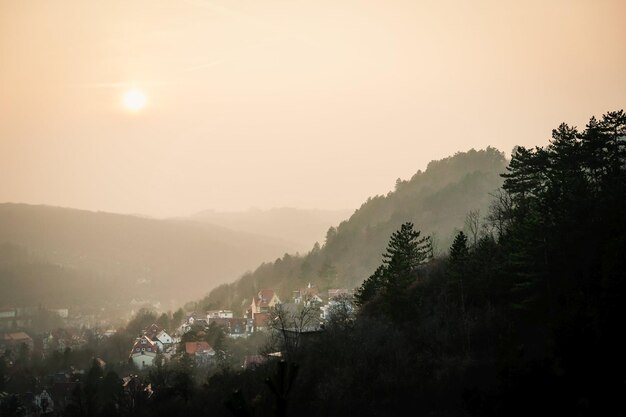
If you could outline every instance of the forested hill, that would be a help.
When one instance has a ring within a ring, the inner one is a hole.
[[[69,307],[78,304],[107,304],[112,301],[127,304],[132,298],[161,303],[163,308],[172,308],[199,293],[204,293],[268,258],[279,256],[295,247],[291,243],[196,222],[152,219],[133,216],[55,207],[0,203],[0,305],[57,305]]]
[[[292,291],[310,282],[322,290],[335,287],[354,288],[370,275],[379,264],[390,235],[404,222],[411,221],[424,234],[434,234],[435,249],[444,250],[450,246],[455,230],[463,228],[465,217],[469,211],[478,211],[483,215],[487,214],[490,202],[493,198],[490,194],[502,185],[500,174],[504,172],[507,162],[503,153],[489,146],[486,150],[471,150],[437,161],[430,162],[425,171],[419,171],[409,180],[397,180],[394,190],[385,195],[369,198],[347,221],[329,229],[323,246],[315,245],[309,253],[303,256],[287,255],[273,262],[261,264],[254,272],[246,274],[234,283],[218,287],[200,302],[200,308],[211,307],[229,307],[239,312],[258,289],[267,287],[275,289],[282,298],[291,297]]]

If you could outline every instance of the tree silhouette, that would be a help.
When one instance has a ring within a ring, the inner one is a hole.
[[[432,257],[432,244],[429,236],[420,237],[421,232],[414,230],[413,223],[407,222],[402,224],[400,229],[392,234],[386,251],[383,255],[383,264],[377,269],[375,273],[366,280],[357,291],[356,296],[357,304],[362,306],[375,298],[379,298],[382,311],[395,321],[400,321],[406,313],[408,300],[407,289],[415,279],[415,273],[418,267]]]

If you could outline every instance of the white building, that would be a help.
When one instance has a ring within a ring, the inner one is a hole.
[[[207,322],[208,320],[210,323],[210,319],[221,318],[233,318],[233,312],[230,310],[212,310],[207,312]]]
[[[352,301],[347,299],[342,300],[338,299],[332,299],[326,304],[320,307],[321,312],[320,314],[320,318],[325,321],[331,319],[333,315],[338,314],[346,314],[350,315],[354,313],[354,307]]]
[[[54,402],[52,398],[48,392],[44,389],[42,392],[34,397],[34,403],[38,409],[38,416],[39,413],[48,415],[54,412]]]
[[[157,344],[158,347],[161,352],[165,352],[174,342],[174,340],[169,334],[164,331],[166,330],[161,330],[155,337],[153,341]]]
[[[146,336],[142,336],[137,338],[134,344],[129,356],[132,360],[135,365],[140,369],[152,366],[157,354],[158,350],[158,346],[151,339]]]

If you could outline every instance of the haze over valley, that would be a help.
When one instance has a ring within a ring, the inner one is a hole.
[[[160,301],[160,309],[176,309],[187,300],[207,291],[219,284],[227,282],[262,262],[297,250],[297,245],[280,239],[227,229],[219,226],[187,220],[160,220],[141,217],[54,207],[4,203],[0,205],[0,231],[4,272],[0,277],[6,289],[2,294],[2,304],[18,306],[27,305],[82,306],[86,304],[109,305],[115,301],[130,306],[130,300],[143,300],[153,304]],[[22,254],[17,259],[12,253]]]
[[[626,0],[438,0],[236,0],[0,0],[0,417],[174,417],[458,416],[462,417],[625,416],[626,368],[621,340],[626,299]]]
[[[44,206],[5,203],[0,205],[1,266],[0,283],[6,287],[0,302],[6,306],[83,307],[88,306],[105,307],[111,317],[128,314],[143,305],[158,311],[175,310],[187,302],[198,299],[220,285],[232,283],[246,273],[286,255],[295,259],[330,243],[327,267],[334,262],[335,278],[325,277],[324,289],[340,286],[355,287],[373,271],[389,234],[404,220],[410,219],[429,226],[423,232],[436,235],[438,250],[444,252],[451,242],[454,230],[462,228],[468,211],[488,212],[490,196],[501,184],[500,174],[506,169],[504,155],[492,148],[479,151],[474,150],[430,163],[424,172],[419,171],[409,180],[399,180],[386,196],[372,196],[357,212],[291,209],[287,208],[224,213],[205,210],[188,218],[162,219]],[[316,273],[272,285],[284,292],[307,279],[320,281],[317,271],[324,265],[319,260],[312,270]],[[230,296],[217,303],[223,308],[232,308]],[[275,277],[285,279],[292,273],[276,272]],[[250,294],[240,294],[240,301],[249,298]],[[252,293],[259,285],[245,289]],[[342,249],[335,248],[343,240]]]
[[[265,210],[252,208],[245,211],[231,212],[221,212],[213,210],[205,210],[190,216],[192,220],[218,225],[234,230],[278,238],[295,244],[290,252],[304,252],[310,250],[315,242],[323,242],[328,228],[335,226],[350,216],[354,210],[335,210],[301,209],[284,207]]]

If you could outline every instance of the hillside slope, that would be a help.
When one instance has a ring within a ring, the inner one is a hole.
[[[505,171],[506,161],[504,154],[493,148],[478,151],[471,150],[437,161],[432,161],[424,172],[419,171],[409,180],[396,182],[396,189],[385,196],[377,196],[369,199],[346,221],[328,231],[323,247],[316,246],[305,256],[285,256],[270,263],[264,263],[253,272],[245,275],[234,283],[218,287],[200,302],[200,307],[228,307],[240,312],[257,290],[266,287],[274,288],[282,298],[289,298],[292,291],[311,282],[323,290],[333,287],[354,288],[370,275],[379,264],[390,235],[404,222],[410,221],[424,234],[433,234],[436,230],[435,243],[440,251],[449,247],[455,230],[462,228],[467,214],[470,210],[477,210],[486,215],[492,197],[490,194],[502,185],[500,174]]]
[[[44,301],[48,303],[105,303],[112,299],[125,302],[133,298],[161,301],[165,307],[175,306],[183,300],[195,297],[257,265],[262,261],[294,250],[294,244],[275,239],[239,232],[197,222],[148,219],[140,217],[53,207],[6,203],[0,205],[0,245],[4,245],[4,250],[0,252],[0,284],[3,289],[0,298],[0,305],[17,302],[35,305]],[[30,281],[35,285],[16,285]]]

